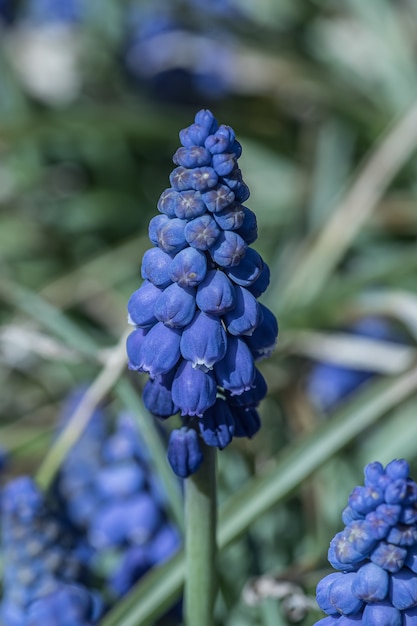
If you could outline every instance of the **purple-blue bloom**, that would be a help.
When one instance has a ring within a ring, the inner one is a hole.
[[[412,625],[417,614],[417,577],[412,567],[417,549],[416,519],[412,517],[407,524],[401,512],[410,506],[409,500],[413,500],[413,509],[416,505],[416,484],[409,476],[409,466],[405,460],[394,460],[384,469],[380,463],[371,463],[365,469],[365,486],[355,487],[349,498],[349,504],[344,513],[345,529],[336,534],[330,545],[328,556],[330,562],[339,572],[327,576],[317,585],[317,600],[321,609],[330,616],[316,622],[316,626],[326,626],[332,623],[343,625],[346,616],[367,626],[383,624],[389,626]],[[383,520],[383,531],[379,532],[380,527],[375,525],[377,520]]]
[[[142,263],[142,276],[146,282],[132,296],[128,305],[129,321],[137,326],[127,343],[130,368],[150,373],[151,379],[144,388],[144,404],[151,412],[163,418],[179,412],[184,427],[172,435],[168,458],[175,472],[183,477],[196,470],[198,463],[188,461],[190,446],[203,439],[206,444],[224,449],[234,437],[252,437],[261,426],[257,407],[266,393],[266,384],[254,361],[270,355],[276,344],[278,326],[273,312],[256,300],[269,284],[269,269],[258,252],[249,246],[257,237],[256,218],[251,210],[242,204],[249,196],[249,190],[243,181],[238,162],[242,149],[231,127],[219,124],[210,111],[202,110],[196,114],[194,123],[180,132],[181,147],[175,152],[173,159],[176,166],[170,177],[171,187],[163,192],[158,202],[159,214],[150,221],[149,236],[154,247],[146,252]],[[201,458],[198,453],[189,458]]]

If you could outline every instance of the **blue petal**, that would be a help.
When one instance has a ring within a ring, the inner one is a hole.
[[[233,145],[235,141],[235,133],[233,129],[229,126],[221,124],[215,133],[211,134],[206,138],[205,143],[206,148],[213,154],[220,154],[229,151]]]
[[[219,266],[227,268],[236,266],[240,264],[247,250],[247,245],[242,238],[233,231],[223,231],[213,246],[209,250],[212,258]]]
[[[188,168],[194,168],[203,166],[211,164],[211,153],[205,148],[201,146],[193,146],[188,148],[182,147],[178,149],[175,153],[173,157],[173,162],[178,165]]]
[[[403,459],[398,460],[394,460],[389,463],[385,468],[385,472],[392,480],[403,479],[408,479],[410,471],[409,463]]]
[[[265,291],[269,285],[270,281],[270,270],[268,265],[264,262],[263,268],[257,279],[250,285],[246,287],[256,298],[259,298]]]
[[[372,562],[392,573],[398,572],[403,566],[408,552],[403,548],[381,541],[370,556]]]
[[[218,447],[220,450],[225,448],[232,440],[235,429],[234,419],[230,409],[225,401],[218,398],[215,404],[205,412],[198,422],[201,435],[206,444],[213,447]]]
[[[171,188],[169,188],[163,191],[158,201],[157,207],[160,212],[171,218],[176,217],[175,208],[178,201],[179,192]]]
[[[220,154],[216,154],[213,156],[212,163],[214,169],[219,176],[228,176],[233,170],[236,164],[236,157],[234,153],[222,153]]]
[[[261,256],[252,248],[247,248],[246,253],[238,265],[230,268],[229,267],[225,270],[230,279],[235,283],[242,286],[247,287],[255,283],[255,282],[260,276],[264,266],[264,263]]]
[[[252,353],[255,360],[260,360],[264,358],[269,357],[275,348],[278,334],[278,324],[275,316],[265,305],[259,304],[264,318],[254,331],[252,335],[245,338],[245,340]]]
[[[214,219],[221,229],[226,230],[235,230],[239,229],[243,222],[244,216],[244,212],[243,207],[237,203],[233,203],[221,211],[213,214]]]
[[[363,626],[403,626],[402,617],[400,611],[394,607],[387,601],[382,601],[384,602],[373,603],[366,605],[363,612],[362,622]]]
[[[186,221],[178,218],[173,218],[167,220],[161,227],[158,233],[158,245],[163,251],[169,254],[175,254],[185,247],[187,243],[185,236],[185,231]]]
[[[249,408],[239,407],[228,405],[231,410],[235,425],[234,436],[237,437],[243,437],[252,438],[257,433],[261,426],[260,416],[255,408]]]
[[[152,248],[144,253],[142,261],[141,272],[142,278],[147,279],[155,285],[161,287],[166,287],[172,282],[170,276],[171,265],[173,260],[171,256],[170,256],[159,248]]]
[[[128,335],[126,342],[126,349],[129,361],[129,369],[136,370],[141,369],[141,363],[140,350],[144,341],[145,337],[147,333],[147,329],[139,328]]]
[[[233,335],[251,335],[261,322],[263,314],[260,305],[255,298],[249,291],[242,287],[236,285],[235,294],[235,307],[224,315],[224,320],[226,325],[227,331]]]
[[[154,314],[157,319],[169,327],[178,328],[183,327],[190,323],[194,316],[196,307],[195,292],[193,288],[182,287],[177,283],[173,283],[160,294],[154,306]]]
[[[363,554],[367,553],[374,548],[377,541],[372,532],[367,520],[355,520],[345,528],[345,535],[357,551]]]
[[[386,571],[373,563],[368,562],[359,569],[352,584],[352,591],[357,597],[369,602],[373,602],[385,599],[388,593],[389,585],[389,575]]]
[[[249,244],[253,243],[257,239],[258,235],[258,230],[256,214],[247,207],[242,207],[244,211],[244,218],[242,224],[237,231],[240,236]]]
[[[250,407],[257,407],[267,394],[267,385],[263,376],[259,370],[255,368],[255,378],[252,387],[248,390],[239,395],[232,396],[227,392],[227,401],[230,405],[247,408]]]
[[[404,568],[398,572],[391,575],[391,583],[390,596],[393,606],[400,610],[411,608],[417,604],[417,578],[414,573],[406,568]]]
[[[318,604],[322,611],[330,615],[334,614],[338,614],[338,612],[334,605],[330,601],[330,591],[333,584],[341,576],[345,575],[337,571],[337,573],[332,573],[328,575],[321,579],[317,585],[316,592],[316,599]]]
[[[179,407],[182,415],[196,415],[200,417],[215,403],[217,390],[215,380],[212,372],[204,372],[198,368],[194,368],[190,361],[183,361],[179,367],[175,376],[172,386],[172,398],[175,405]]]
[[[210,135],[216,132],[219,126],[218,122],[210,110],[206,109],[200,109],[195,116],[195,123],[200,126],[207,130],[208,134]]]
[[[222,211],[227,207],[233,203],[235,199],[235,195],[228,186],[219,184],[212,189],[202,194],[202,198],[208,210],[213,213],[218,213]]]
[[[169,178],[172,188],[179,192],[193,189],[192,181],[193,175],[194,170],[186,168],[179,166],[172,171]]]
[[[193,173],[191,183],[193,189],[202,193],[206,191],[211,189],[217,185],[218,180],[218,176],[214,169],[206,166],[204,167],[192,169]]]
[[[158,322],[146,335],[141,345],[139,352],[139,369],[149,373],[152,378],[160,374],[166,373],[175,366],[180,357],[180,343],[181,335],[180,331],[165,326],[162,322]]]
[[[184,191],[178,194],[176,199],[173,204],[176,217],[183,219],[191,219],[203,215],[207,210],[201,195],[198,191],[191,190],[189,191]]]
[[[225,358],[215,364],[214,368],[217,381],[219,386],[229,391],[234,395],[238,395],[250,389],[255,379],[255,368],[252,355],[248,347],[242,339],[231,336],[228,339],[227,351]]]
[[[200,250],[208,250],[217,240],[220,234],[220,229],[214,220],[210,215],[206,214],[189,221],[185,228],[185,238],[189,245]]]
[[[366,465],[364,470],[364,474],[365,480],[364,482],[365,486],[378,487],[380,478],[384,476],[385,472],[383,467],[381,463],[377,462],[373,462]]]
[[[148,235],[151,242],[156,246],[158,246],[161,240],[161,230],[165,224],[167,224],[170,220],[168,216],[164,214],[160,214],[162,215],[157,215],[152,218],[149,223],[148,230]]]
[[[159,375],[152,380],[148,380],[143,390],[143,402],[148,411],[157,416],[162,418],[166,418],[178,412],[178,410],[173,401],[171,392],[174,369],[166,374]]]
[[[364,560],[364,556],[362,553],[355,549],[344,530],[335,535],[330,544],[328,552],[328,559],[330,563],[335,569],[339,569],[345,571],[352,569],[352,566],[357,564]]]
[[[130,324],[146,327],[155,324],[157,321],[154,314],[154,306],[163,291],[148,281],[145,281],[138,290],[135,291],[131,296],[128,302],[128,320]]]
[[[191,247],[189,247],[179,251],[171,262],[170,271],[170,278],[182,287],[195,287],[204,280],[207,272],[207,261],[205,253]]]
[[[218,317],[213,317],[201,312],[197,312],[192,322],[183,331],[180,344],[180,350],[183,357],[192,363],[193,367],[202,367],[205,371],[212,369],[214,364],[225,357],[227,345],[227,337],[221,321]]]
[[[221,270],[210,270],[203,281],[198,285],[196,300],[197,306],[206,313],[214,315],[222,315],[227,311],[233,308],[235,304],[235,288],[231,282]]]
[[[198,438],[198,434],[194,430],[183,427],[179,430],[173,430],[170,435],[167,454],[168,460],[175,474],[182,478],[186,478],[197,471],[203,460],[203,456]]]
[[[329,590],[329,598],[330,602],[340,614],[346,615],[358,613],[362,609],[363,601],[355,596],[352,592],[352,584],[356,575],[355,573],[345,573],[340,575],[337,579],[335,579]]]

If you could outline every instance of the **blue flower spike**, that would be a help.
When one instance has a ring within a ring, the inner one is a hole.
[[[338,572],[330,574],[321,580],[317,587],[317,601],[320,607],[328,616],[316,622],[315,626],[361,623],[365,626],[411,626],[417,622],[417,485],[409,476],[409,466],[406,460],[394,460],[384,468],[378,461],[365,467],[365,485],[357,487],[351,492],[348,505],[342,514],[346,526],[344,530],[336,534],[330,545],[328,557],[330,563]]]
[[[159,213],[150,220],[149,237],[153,247],[144,253],[141,272],[144,282],[128,301],[128,320],[135,328],[127,342],[130,369],[149,373],[150,379],[144,389],[143,400],[149,411],[163,419],[179,412],[184,426],[171,434],[167,457],[175,473],[184,478],[196,471],[202,461],[201,442],[223,450],[235,437],[251,437],[261,428],[257,407],[266,394],[266,383],[254,362],[270,355],[277,341],[278,327],[274,313],[256,300],[269,285],[269,269],[258,252],[250,246],[257,238],[256,215],[244,204],[249,197],[249,190],[244,182],[238,164],[242,149],[231,127],[219,124],[209,109],[196,113],[194,123],[179,133],[181,145],[172,157],[176,166],[170,176],[170,187],[163,191],[157,205]]]

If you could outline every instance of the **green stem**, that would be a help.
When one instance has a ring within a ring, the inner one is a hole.
[[[214,605],[217,588],[216,571],[216,520],[217,516],[216,489],[216,448],[204,446],[204,460],[198,471],[186,480],[186,570],[185,593],[185,626],[214,626]]]

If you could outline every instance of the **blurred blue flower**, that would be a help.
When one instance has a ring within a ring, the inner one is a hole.
[[[206,2],[199,0],[188,0],[180,7],[174,3],[157,1],[134,3],[128,17],[125,61],[128,72],[140,85],[146,85],[156,97],[169,101],[194,104],[223,97],[232,89],[234,70],[234,40],[227,26],[227,21],[244,20],[243,16],[229,0]]]
[[[321,362],[313,366],[308,376],[306,388],[308,396],[317,410],[327,412],[334,408],[363,384],[376,376],[378,372],[367,369],[356,369],[328,362]],[[384,341],[401,342],[402,338],[389,322],[383,318],[370,316],[359,320],[347,328],[345,332],[361,337]]]
[[[183,427],[171,435],[168,458],[175,472],[183,478],[196,470],[202,459],[198,436],[208,445],[224,449],[235,436],[252,437],[261,426],[257,406],[266,394],[266,384],[254,362],[269,356],[276,344],[278,327],[274,314],[257,300],[269,284],[269,269],[259,254],[250,245],[257,237],[256,217],[250,209],[241,204],[250,196],[237,162],[242,151],[232,128],[219,124],[210,111],[202,110],[196,114],[194,123],[180,132],[181,146],[172,158],[177,165],[170,177],[171,186],[162,193],[158,203],[159,214],[150,221],[149,235],[154,247],[145,252],[142,263],[143,284],[131,297],[128,304],[128,321],[136,327],[126,342],[130,369],[148,372],[151,379],[144,388],[144,403],[151,412],[163,418],[178,412],[182,415]]]
[[[83,556],[90,570],[99,570],[107,585],[107,593],[117,597],[126,593],[149,568],[169,558],[180,547],[180,537],[178,531],[168,519],[166,511],[166,497],[160,484],[150,468],[149,454],[134,421],[129,414],[122,413],[118,418],[114,428],[110,430],[109,417],[103,410],[97,409],[91,418],[88,427],[70,451],[61,468],[55,484],[55,489],[64,515],[77,533],[79,553]],[[70,399],[62,421],[64,425],[82,397],[82,389]],[[103,563],[111,556],[112,567],[103,569]],[[158,376],[161,386],[165,379]]]
[[[367,626],[383,624],[390,626],[414,625],[417,615],[417,485],[409,476],[409,464],[404,460],[394,460],[384,468],[378,461],[365,467],[365,485],[353,489],[343,516],[346,526],[344,530],[336,534],[330,545],[328,556],[330,564],[340,572],[330,574],[321,580],[317,587],[317,600],[320,607],[329,617],[319,620],[316,625],[361,623]]]
[[[1,507],[2,513],[2,541],[4,564],[3,589],[3,599],[1,607],[1,615],[4,626],[36,626],[42,623],[60,626],[91,626],[97,622],[101,612],[101,601],[97,594],[91,592],[82,584],[85,579],[85,570],[77,554],[76,547],[76,539],[71,529],[60,516],[51,509],[31,478],[24,476],[10,481],[3,490]]]

